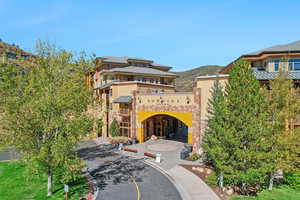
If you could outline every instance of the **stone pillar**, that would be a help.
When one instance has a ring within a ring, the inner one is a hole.
[[[202,140],[201,121],[200,117],[201,113],[201,89],[199,88],[194,88],[193,90],[194,98],[195,106],[194,104],[193,115],[192,124],[193,142],[193,152],[198,153],[202,153],[201,142],[202,144]]]

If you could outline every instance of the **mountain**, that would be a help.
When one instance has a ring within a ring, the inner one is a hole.
[[[179,91],[192,91],[192,89],[194,86],[194,81],[196,77],[203,75],[211,75],[215,74],[220,71],[223,67],[222,66],[214,65],[205,65],[207,66],[202,66],[189,70],[181,72],[173,72],[179,76],[175,81],[176,83],[176,90]]]

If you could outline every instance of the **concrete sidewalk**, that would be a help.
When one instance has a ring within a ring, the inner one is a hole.
[[[220,199],[208,185],[198,177],[186,169],[178,165],[176,165],[176,166],[169,170],[168,172],[171,177],[175,180],[175,182],[179,183],[188,195],[190,200],[220,200]]]

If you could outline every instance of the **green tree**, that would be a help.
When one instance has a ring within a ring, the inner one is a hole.
[[[203,143],[203,148],[206,153],[207,157],[207,161],[212,164],[219,176],[219,181],[220,187],[223,187],[224,171],[226,171],[227,165],[227,161],[230,155],[228,154],[227,149],[228,145],[226,133],[227,117],[226,119],[227,110],[225,97],[223,92],[223,88],[218,78],[214,83],[214,84],[211,90],[211,97],[208,103],[208,124],[204,134]]]
[[[82,55],[76,58],[70,53],[63,50],[58,50],[52,46],[42,42],[38,42],[37,49],[38,54],[30,66],[19,66],[12,64],[5,63],[0,65],[0,110],[2,111],[1,124],[3,130],[0,134],[0,143],[16,147],[21,154],[23,159],[32,169],[44,174],[48,177],[48,196],[52,195],[53,175],[60,170],[65,169],[59,181],[66,183],[74,178],[75,174],[82,168],[81,161],[76,155],[75,147],[79,140],[86,135],[92,126],[92,123],[86,114],[86,108],[92,101],[92,95],[84,83],[86,70],[94,64]]]
[[[102,134],[102,128],[104,124],[102,119],[98,119],[96,122],[96,129],[98,137]]]
[[[228,149],[224,150],[231,156],[228,160],[229,165],[229,169],[227,172],[234,183],[242,188],[242,192],[248,194],[250,187],[257,186],[264,183],[265,179],[265,175],[268,169],[270,150],[271,143],[268,140],[270,136],[270,132],[268,126],[269,115],[267,107],[267,99],[264,93],[254,75],[250,65],[251,64],[242,59],[234,63],[234,66],[230,72],[230,74],[226,88],[227,110],[228,112],[226,116],[227,118],[226,134],[229,138],[227,141],[229,142]]]
[[[118,123],[116,119],[113,119],[113,120],[110,125],[110,129],[109,130],[112,137],[115,137],[120,135],[120,128]]]
[[[271,115],[272,123],[272,136],[270,139],[272,142],[273,160],[273,164],[270,168],[270,177],[269,189],[272,189],[273,184],[274,172],[279,169],[289,172],[294,171],[299,168],[300,163],[299,159],[300,151],[300,144],[299,129],[294,129],[294,123],[299,112],[300,107],[300,103],[297,98],[297,89],[294,88],[293,80],[288,79],[288,73],[280,70],[278,76],[274,80],[270,81],[270,91],[268,92],[269,98],[269,106]]]

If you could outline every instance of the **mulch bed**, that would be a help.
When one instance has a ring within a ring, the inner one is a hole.
[[[203,165],[183,165],[183,164],[179,166],[181,166],[188,170],[197,176],[205,182],[207,181],[205,181],[209,175],[209,174],[213,173],[213,171],[210,167]],[[225,193],[227,192],[223,192],[221,188],[217,186],[208,185],[219,197],[220,199],[225,200],[230,200],[232,197],[239,196],[235,194],[229,195]]]

